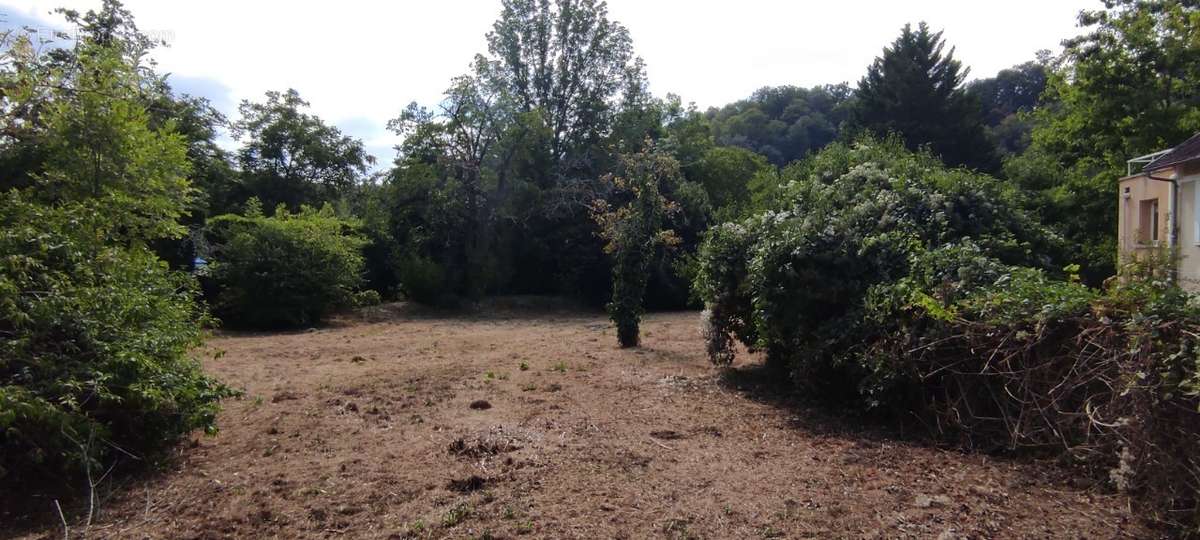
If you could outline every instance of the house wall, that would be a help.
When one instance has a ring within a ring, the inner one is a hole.
[[[1162,181],[1152,180],[1147,175],[1144,174],[1123,178],[1119,185],[1119,203],[1118,243],[1122,256],[1134,255],[1156,248],[1156,244],[1149,240],[1150,234],[1142,224],[1152,222],[1144,213],[1143,201],[1156,200],[1158,209],[1158,245],[1166,246],[1168,238],[1168,214],[1170,206],[1171,183]],[[1155,173],[1156,178],[1168,176],[1159,171]]]
[[[1200,205],[1200,167],[1192,168],[1183,169],[1179,182],[1180,187],[1178,220],[1179,230],[1179,254],[1181,258],[1178,270],[1179,281],[1184,288],[1194,291],[1200,291],[1200,214],[1196,213]]]
[[[1145,173],[1121,179],[1119,186],[1118,246],[1122,260],[1145,257],[1167,246],[1170,238],[1171,182],[1152,180]],[[1153,172],[1156,178],[1175,178],[1179,184],[1178,205],[1176,209],[1177,239],[1176,244],[1180,258],[1178,272],[1180,283],[1186,289],[1200,292],[1200,212],[1200,161]],[[1143,213],[1146,207],[1142,201],[1158,200],[1158,243],[1150,242],[1142,226],[1148,221]]]

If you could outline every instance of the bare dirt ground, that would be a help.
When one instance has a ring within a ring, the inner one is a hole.
[[[618,350],[613,330],[602,313],[502,310],[487,316],[431,316],[392,306],[369,319],[298,333],[219,335],[208,344],[227,353],[204,363],[211,373],[247,392],[245,398],[226,402],[219,435],[183,443],[168,470],[124,482],[103,504],[88,536],[119,538],[1084,538],[1143,537],[1150,533],[1131,520],[1125,499],[1085,485],[1053,465],[963,453],[910,441],[777,398],[771,383],[744,354],[741,366],[722,375],[706,362],[695,313],[652,314],[644,320],[642,349]],[[18,534],[31,538],[62,538],[61,524],[51,521]]]

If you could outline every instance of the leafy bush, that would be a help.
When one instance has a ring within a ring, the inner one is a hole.
[[[751,227],[733,223],[727,223],[710,229],[707,238],[700,248],[695,286],[696,294],[705,301],[706,309],[703,315],[703,330],[708,354],[717,365],[727,365],[733,362],[734,356],[732,345],[734,336],[752,347],[758,343],[749,281],[747,277],[747,256],[754,238]]]
[[[740,224],[716,227],[703,246],[697,288],[722,330],[713,336],[736,334],[744,340],[765,348],[771,361],[799,371],[840,369],[830,352],[864,341],[874,330],[862,321],[863,302],[871,286],[907,276],[915,258],[926,250],[968,239],[989,255],[1007,263],[1053,268],[1057,237],[1021,210],[1018,195],[992,177],[944,167],[929,155],[907,152],[899,141],[866,139],[854,145],[836,144],[784,171],[784,184],[776,207]],[[714,342],[714,358],[728,358],[727,347]],[[805,381],[822,381],[826,378],[798,377]]]
[[[365,241],[354,232],[354,224],[337,218],[329,206],[319,210],[304,206],[299,213],[289,213],[281,206],[272,217],[264,217],[252,206],[245,216],[225,215],[210,219],[208,226],[209,243],[212,247],[211,275],[217,292],[215,310],[223,321],[238,327],[268,328],[295,327],[318,323],[335,308],[354,306],[354,293],[361,281],[363,258],[360,251]]]
[[[141,457],[159,451],[193,429],[213,430],[219,399],[232,393],[205,374],[188,353],[200,343],[204,309],[195,299],[196,283],[190,276],[173,272],[147,248],[156,241],[180,237],[184,228],[178,223],[193,199],[185,141],[170,126],[152,127],[143,99],[153,83],[143,62],[146,44],[118,3],[109,2],[100,13],[64,13],[79,29],[73,48],[38,47],[26,36],[0,40],[0,84],[11,129],[0,143],[0,161],[13,165],[12,156],[23,148],[37,148],[35,160],[21,163],[25,170],[6,169],[6,178],[28,178],[0,194],[0,490],[27,493],[60,488],[62,481],[110,466],[127,456]]]
[[[1200,465],[1188,453],[1200,443],[1200,311],[1181,290],[1164,281],[1130,279],[1103,293],[1080,284],[1075,264],[1055,271],[1056,238],[1028,216],[1017,196],[986,176],[946,169],[927,157],[906,152],[892,143],[867,140],[853,146],[836,145],[786,171],[785,198],[774,211],[714,229],[702,247],[696,289],[707,305],[705,335],[712,361],[726,365],[733,359],[732,339],[766,350],[769,363],[785,368],[808,395],[835,398],[902,419],[917,418],[937,434],[980,449],[1060,452],[1092,474],[1111,479],[1118,488],[1137,492],[1148,517],[1200,533]]]
[[[196,428],[214,430],[218,400],[231,392],[203,374],[199,365],[186,354],[201,342],[201,324],[207,315],[195,298],[195,282],[188,275],[172,272],[148,250],[98,246],[85,232],[88,221],[70,213],[29,204],[16,193],[7,194],[0,201],[0,282],[0,483],[21,482],[36,478],[72,476],[116,453],[146,454]]]
[[[366,289],[354,293],[352,298],[354,307],[366,307],[379,305],[382,301],[382,297],[378,291],[371,289]]]

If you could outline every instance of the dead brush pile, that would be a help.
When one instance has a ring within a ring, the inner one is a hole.
[[[1130,494],[1146,518],[1187,534],[1200,534],[1200,389],[1200,313],[1179,290],[1152,284],[1130,285],[1099,294],[1070,283],[1054,285],[1020,276],[967,299],[947,305],[927,296],[922,306],[895,312],[895,326],[856,354],[863,367],[874,367],[861,388],[888,405],[902,404],[937,434],[973,448],[1060,453],[1092,476]]]

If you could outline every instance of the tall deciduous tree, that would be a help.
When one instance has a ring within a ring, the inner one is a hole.
[[[395,184],[393,208],[395,236],[414,243],[408,248],[426,260],[410,260],[411,266],[428,268],[430,262],[439,265],[456,293],[475,297],[485,292],[574,292],[603,280],[607,270],[588,213],[588,206],[605,188],[596,180],[615,166],[617,148],[636,149],[647,135],[658,136],[659,102],[648,95],[642,63],[634,57],[628,30],[608,18],[606,4],[591,0],[505,0],[501,14],[488,35],[488,52],[475,58],[468,73],[453,80],[442,102],[430,111],[412,105],[389,126],[405,138],[391,179]],[[423,222],[431,225],[430,214],[415,208],[429,203],[447,206],[437,219],[454,217],[456,238],[437,233],[421,236],[399,231],[402,223]]]
[[[294,89],[285,92],[267,91],[265,103],[245,101],[238,107],[242,118],[233,126],[235,135],[244,142],[237,155],[244,182],[250,195],[257,196],[265,207],[272,208],[281,203],[294,210],[303,204],[315,205],[335,198],[364,177],[374,158],[367,154],[361,141],[344,135],[336,127],[327,125],[319,117],[304,112],[309,106]]]
[[[487,37],[491,64],[496,67],[488,74],[513,100],[521,112],[537,112],[550,134],[546,151],[560,173],[588,166],[589,152],[594,152],[611,126],[614,108],[624,86],[641,84],[642,71],[633,54],[632,42],[628,30],[618,22],[609,20],[606,3],[594,0],[504,0],[502,14]]]
[[[492,84],[487,75],[493,66],[482,58],[477,58],[472,75],[456,77],[446,91],[443,101],[432,111],[412,104],[397,118],[389,122],[389,128],[405,138],[392,179],[404,183],[397,186],[397,193],[409,193],[405,200],[397,200],[396,215],[414,216],[406,207],[416,204],[428,204],[434,191],[453,190],[443,203],[453,202],[453,213],[460,218],[454,239],[439,246],[442,251],[437,257],[448,267],[460,267],[451,278],[457,289],[471,297],[478,297],[485,292],[488,278],[484,274],[485,259],[489,256],[493,214],[510,192],[510,163],[522,149],[523,134],[514,136],[516,113],[503,91]],[[439,176],[432,185],[413,193],[409,188],[412,183],[427,183],[421,173]],[[410,250],[424,251],[423,246],[409,245]]]
[[[915,30],[909,24],[904,27],[900,36],[877,57],[858,86],[854,115],[856,126],[881,135],[893,132],[900,134],[911,149],[927,145],[948,164],[991,170],[998,165],[984,131],[978,103],[964,89],[963,82],[969,71],[955,58],[953,48],[946,52],[942,32],[932,32],[923,21]]]
[[[153,129],[141,92],[146,81],[139,69],[139,59],[129,57],[126,48],[113,43],[108,33],[99,33],[74,49],[74,62],[67,68],[50,70],[51,76],[42,83],[56,90],[38,118],[44,127],[39,140],[46,154],[33,192],[41,202],[50,205],[78,205],[77,214],[95,212],[105,218],[90,224],[98,242],[140,245],[151,240],[182,235],[179,220],[186,215],[195,193],[187,178],[191,171],[183,137],[174,131],[174,121]]]

